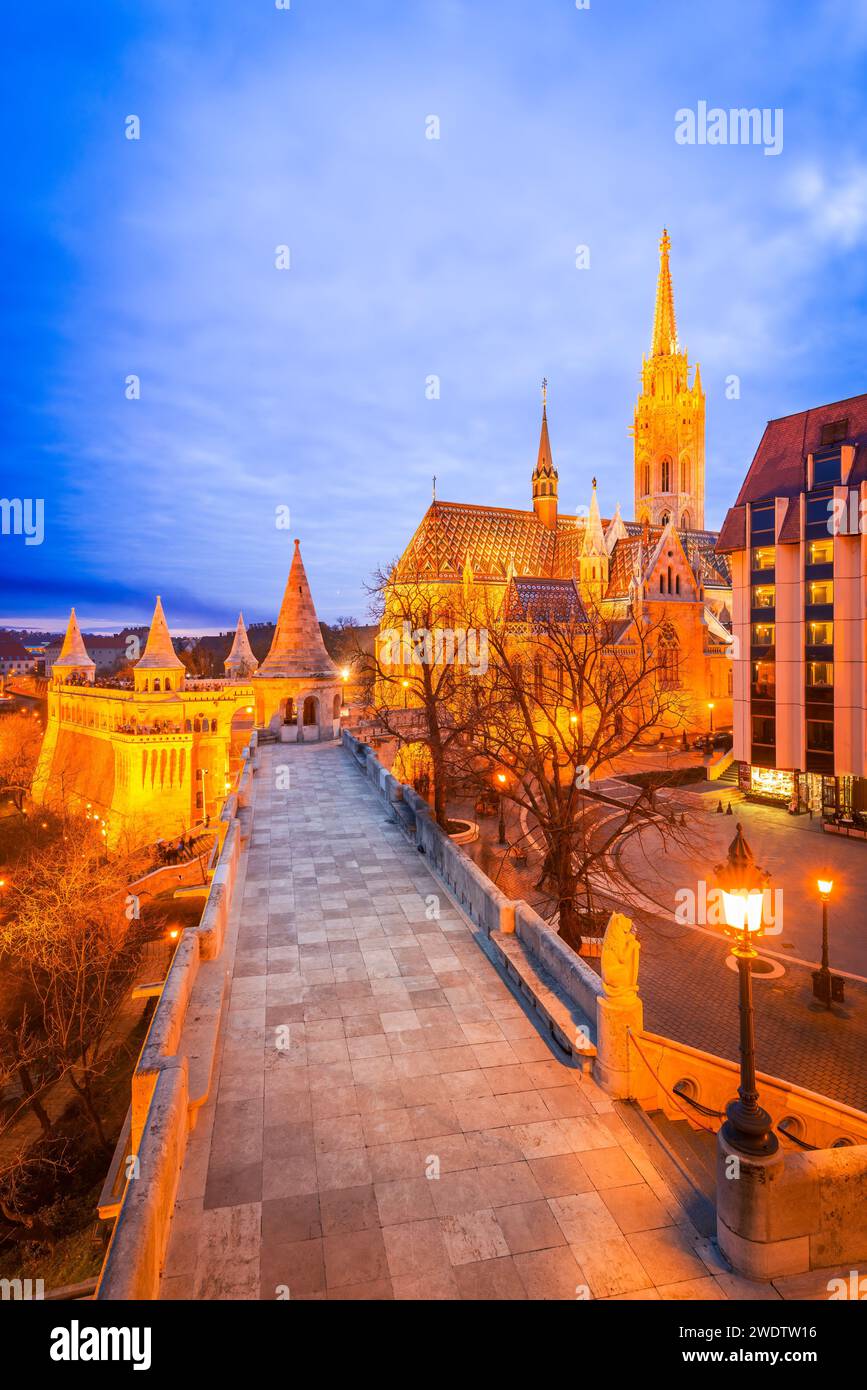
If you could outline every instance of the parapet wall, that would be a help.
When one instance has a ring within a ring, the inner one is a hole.
[[[199,925],[182,933],[131,1080],[130,1154],[125,1158],[126,1186],[95,1296],[103,1300],[156,1299],[188,1135],[195,1122],[195,1111],[206,1095],[219,1030],[224,976],[219,970],[209,982],[208,1006],[193,1032],[194,1050],[188,1057],[182,1048],[190,1001],[202,967],[219,961],[235,890],[252,782],[258,759],[255,732],[247,749],[237,788],[225,803],[220,831],[225,831]]]

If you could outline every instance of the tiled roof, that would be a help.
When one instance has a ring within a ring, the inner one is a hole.
[[[461,579],[467,559],[477,580],[505,579],[509,573],[541,579],[570,579],[578,573],[578,562],[584,530],[583,520],[569,515],[558,515],[556,531],[543,526],[534,511],[435,501],[429,506],[403,557],[398,574],[407,577]],[[692,564],[701,568],[701,582],[712,587],[730,586],[727,563],[714,554],[716,533],[703,531],[683,531],[679,534]],[[617,558],[619,547],[639,544],[644,531],[641,522],[625,522],[627,537],[616,542],[612,556]],[[629,558],[626,551],[613,563],[619,577],[608,593],[619,596]],[[663,527],[648,527],[648,558],[662,534]]]
[[[573,580],[526,578],[514,578],[510,584],[506,600],[506,616],[508,621],[522,621],[581,622],[587,616],[576,584]]]

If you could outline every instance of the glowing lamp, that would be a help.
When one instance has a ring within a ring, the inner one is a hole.
[[[501,772],[497,774],[497,779],[500,784],[503,785],[505,784],[507,779],[504,773]]]
[[[245,711],[248,715],[253,713],[253,707],[251,706],[247,706]]]
[[[820,877],[817,881],[817,885],[820,895],[823,900],[829,899],[833,888],[833,879]]]
[[[168,930],[168,935],[169,939],[173,941],[178,939],[180,933],[178,927],[174,927]]]
[[[716,868],[717,883],[721,893],[723,913],[727,930],[747,944],[751,938],[761,933],[763,926],[763,900],[769,875],[756,864],[751,850],[743,835],[742,826],[738,823],[735,837],[729,848],[726,862]]]
[[[578,722],[578,716],[575,712],[570,715],[570,723],[574,725]]]
[[[350,671],[348,667],[344,667],[342,671],[342,678],[345,682],[349,679]]]

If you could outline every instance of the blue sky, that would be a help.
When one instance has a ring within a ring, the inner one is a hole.
[[[288,11],[267,0],[44,0],[4,16],[2,292],[4,309],[0,497],[45,497],[45,542],[0,535],[0,622],[60,619],[74,602],[87,626],[146,618],[159,591],[173,627],[214,628],[275,615],[297,534],[321,617],[365,613],[364,579],[403,548],[429,500],[434,472],[440,498],[526,507],[538,438],[540,380],[549,377],[549,419],[563,511],[586,503],[595,473],[603,512],[632,512],[631,420],[642,354],[649,345],[660,229],[669,226],[680,340],[701,364],[708,414],[708,525],[719,524],[769,418],[867,390],[867,5],[861,0],[811,3],[592,0],[589,11],[559,0],[292,0]],[[699,103],[783,109],[783,153],[769,158],[759,146],[678,146],[674,112]],[[292,269],[275,269],[275,247],[289,245]],[[576,269],[575,246],[590,246],[590,269]],[[125,399],[128,375],[141,378],[141,399]],[[141,139],[125,139],[127,116],[140,117]],[[740,377],[740,400],[726,400],[725,378]],[[426,399],[426,377],[440,376],[440,400]],[[424,138],[428,116],[440,118],[440,140]],[[289,529],[276,527],[277,508],[290,508]]]

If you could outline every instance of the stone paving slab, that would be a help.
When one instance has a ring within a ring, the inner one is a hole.
[[[254,791],[254,817],[240,911],[225,948],[229,986],[213,1094],[203,1106],[186,1157],[160,1294],[168,1299],[681,1299],[775,1297],[774,1290],[738,1281],[698,1233],[646,1154],[593,1081],[555,1056],[474,939],[471,929],[382,806],[351,758],[338,745],[264,746]],[[290,789],[277,789],[276,764],[289,763]]]

